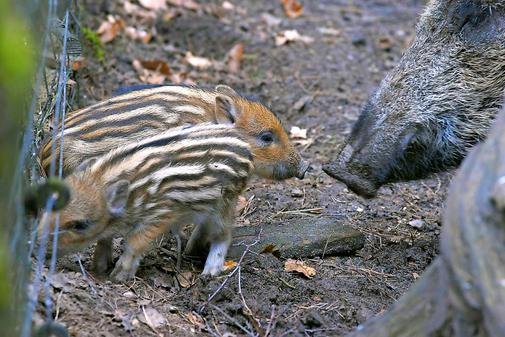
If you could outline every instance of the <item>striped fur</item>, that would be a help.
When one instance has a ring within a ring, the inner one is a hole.
[[[232,122],[223,110],[216,105],[217,96],[225,96],[233,102],[234,108],[242,112],[235,123],[244,135],[252,135],[264,129],[271,129],[280,134],[286,134],[280,122],[274,114],[259,103],[250,101],[241,97],[228,87],[224,90],[205,90],[195,87],[173,86],[162,86],[132,92],[103,101],[83,109],[69,113],[65,120],[64,127],[63,149],[64,153],[64,166],[63,171],[65,176],[72,172],[83,160],[104,154],[121,144],[132,142],[137,142],[160,133],[173,127],[210,122]],[[50,139],[41,149],[40,154],[41,162],[44,169],[47,173],[52,159],[51,153],[52,142]],[[57,144],[54,158],[59,158],[60,140],[60,132],[56,139]],[[290,144],[286,144],[286,153],[294,151]],[[278,139],[282,139],[289,142],[283,135],[279,135]]]
[[[103,241],[117,235],[126,237],[125,249],[111,275],[116,280],[123,281],[134,276],[140,257],[155,238],[170,230],[186,224],[195,224],[196,228],[188,245],[192,246],[210,243],[211,250],[203,273],[215,274],[221,270],[230,240],[230,226],[233,221],[237,197],[245,188],[253,167],[251,148],[232,125],[202,123],[192,127],[178,127],[136,143],[131,143],[111,151],[99,158],[90,161],[65,179],[72,192],[70,204],[60,213],[61,225],[60,246],[61,252],[69,252],[89,245],[98,240]]]

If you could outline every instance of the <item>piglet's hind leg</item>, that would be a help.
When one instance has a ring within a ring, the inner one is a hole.
[[[117,262],[114,269],[110,275],[112,279],[118,282],[123,282],[133,278],[134,277],[140,262],[142,255],[149,247],[151,243],[158,237],[164,234],[167,231],[168,225],[167,221],[159,224],[147,226],[137,230],[131,234],[127,239],[123,253]]]

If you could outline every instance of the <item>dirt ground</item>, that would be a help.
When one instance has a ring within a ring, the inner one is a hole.
[[[245,194],[246,199],[253,197],[246,213],[239,217],[236,226],[254,226],[282,220],[288,232],[290,220],[302,216],[329,217],[335,220],[335,224],[352,226],[366,235],[365,247],[352,256],[330,256],[305,260],[317,273],[312,279],[284,271],[284,262],[271,254],[248,254],[241,263],[239,272],[229,276],[232,269],[213,279],[199,277],[200,266],[184,261],[181,273],[175,271],[175,243],[167,237],[143,260],[135,281],[125,284],[116,284],[92,276],[89,252],[81,254],[84,268],[91,271],[87,278],[83,275],[75,257],[61,263],[52,284],[56,319],[67,326],[72,336],[181,336],[198,335],[341,336],[369,318],[385,310],[406,291],[437,254],[441,211],[450,173],[428,180],[384,186],[375,200],[363,200],[321,171],[321,165],[334,157],[369,95],[398,60],[414,34],[414,24],[425,3],[417,0],[345,0],[303,1],[304,13],[298,18],[287,18],[279,1],[259,1],[201,2],[198,10],[169,6],[165,12],[177,15],[171,18],[162,12],[153,20],[147,20],[126,12],[123,1],[87,1],[81,3],[82,26],[96,30],[109,14],[121,17],[127,25],[155,33],[149,44],[134,40],[121,33],[105,47],[105,61],[99,62],[87,48],[85,66],[78,70],[80,93],[78,105],[84,106],[110,96],[120,86],[142,83],[132,64],[133,60],[157,59],[165,61],[175,73],[198,85],[213,86],[219,83],[230,85],[242,93],[255,95],[281,117],[288,131],[293,125],[308,130],[308,137],[297,145],[303,157],[312,163],[313,168],[306,179],[281,182],[254,180]],[[221,66],[229,50],[238,42],[245,44],[245,52],[240,71],[233,74]],[[274,36],[280,32],[293,29],[314,40],[310,42],[295,41],[276,47]],[[188,65],[185,56],[187,51],[218,63],[202,70]],[[217,291],[212,301],[206,300]]]

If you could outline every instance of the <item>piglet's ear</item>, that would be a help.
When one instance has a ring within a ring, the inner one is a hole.
[[[85,160],[77,166],[74,172],[79,172],[84,171],[90,167],[98,160],[97,157],[93,157]]]
[[[124,214],[126,210],[127,202],[129,194],[129,181],[125,180],[120,180],[108,186],[106,190],[106,200],[108,209],[111,215],[116,217]]]
[[[215,118],[217,123],[224,124],[234,124],[238,116],[239,112],[235,103],[230,97],[222,95],[216,96]]]
[[[230,96],[239,96],[237,92],[229,86],[220,84],[215,87],[215,91],[222,94]]]

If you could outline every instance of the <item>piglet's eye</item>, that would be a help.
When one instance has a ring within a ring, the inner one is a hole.
[[[66,224],[66,228],[78,231],[83,231],[90,227],[92,223],[90,220],[74,220],[76,221],[72,221]]]
[[[264,131],[266,132],[262,132],[259,136],[259,140],[265,145],[270,145],[274,140],[274,136],[272,132],[270,131]]]

